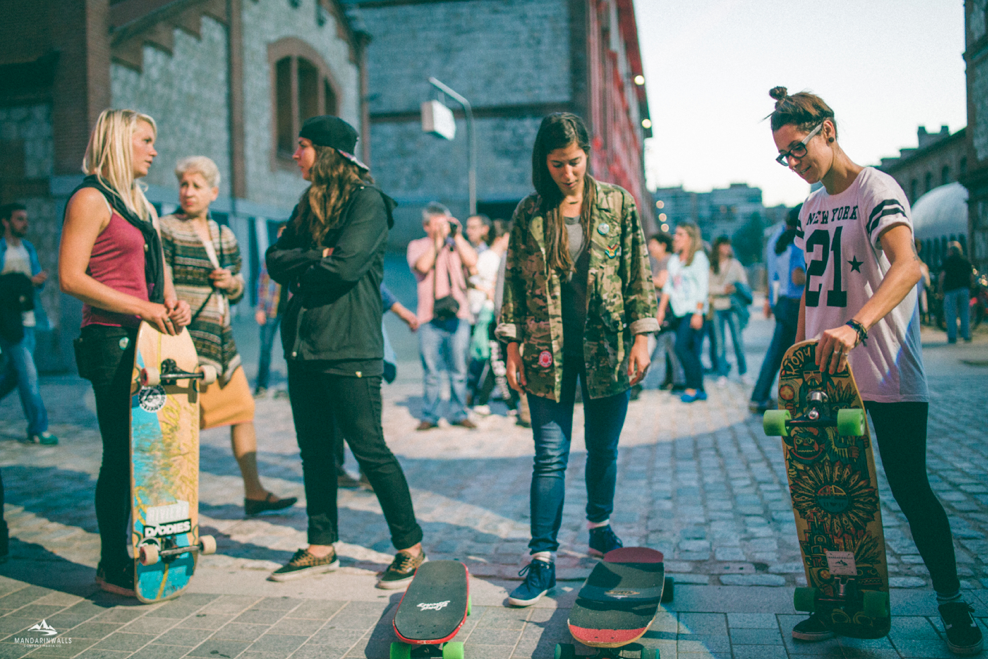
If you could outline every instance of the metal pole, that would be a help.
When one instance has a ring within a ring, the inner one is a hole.
[[[469,209],[470,215],[476,215],[477,211],[476,184],[476,138],[475,134],[472,107],[467,99],[434,77],[428,79],[430,84],[451,97],[463,106],[466,115],[468,139],[468,174],[469,196]]]

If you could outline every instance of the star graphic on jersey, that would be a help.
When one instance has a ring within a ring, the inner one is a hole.
[[[863,263],[857,260],[856,256],[854,256],[848,262],[851,266],[851,272],[860,272],[860,268]]]

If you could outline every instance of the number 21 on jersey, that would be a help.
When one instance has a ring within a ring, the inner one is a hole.
[[[830,283],[830,287],[826,294],[826,307],[847,307],[847,293],[842,286],[842,265],[841,240],[842,226],[835,226],[832,239],[827,229],[816,229],[805,242],[805,252],[808,258],[813,257],[808,263],[805,299],[805,307],[819,307],[823,289]],[[828,282],[824,279],[831,256],[833,254],[832,273],[832,281]]]

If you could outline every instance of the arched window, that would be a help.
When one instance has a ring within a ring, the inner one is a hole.
[[[933,177],[932,172],[927,172],[925,175],[925,180],[924,193],[929,192],[932,188]]]
[[[950,168],[948,165],[944,165],[941,172],[941,185],[945,185],[950,183]]]
[[[917,197],[918,187],[918,183],[917,179],[912,179],[910,182],[910,188],[909,197],[910,203],[915,203]]]
[[[296,147],[297,137],[302,124],[310,117],[325,114],[337,115],[339,111],[339,97],[335,83],[328,67],[314,48],[299,39],[285,38],[269,46],[269,59],[273,76],[272,86],[273,96],[272,101],[275,155],[273,166],[290,159]]]

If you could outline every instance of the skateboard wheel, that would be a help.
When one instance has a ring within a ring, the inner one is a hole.
[[[199,537],[200,550],[203,555],[208,555],[215,554],[217,546],[214,536],[205,535]]]
[[[464,659],[464,644],[461,642],[449,642],[444,645],[442,651],[442,655],[443,659]]]
[[[889,616],[889,596],[887,592],[867,590],[863,592],[863,612],[868,616],[872,618],[884,618]]]
[[[140,545],[139,550],[140,553],[139,557],[140,563],[145,566],[154,565],[159,561],[159,550],[157,546],[153,544]]]
[[[861,436],[865,434],[866,430],[866,420],[865,411],[861,409],[840,409],[837,414],[837,427],[839,436]]]
[[[817,594],[817,589],[809,587],[797,587],[794,592],[794,607],[796,611],[805,612],[811,612],[815,611],[815,607]]]
[[[554,655],[555,659],[575,659],[576,655],[575,650],[575,646],[571,644],[557,644],[555,647],[555,651]]]
[[[788,431],[786,423],[790,420],[791,416],[788,410],[767,410],[763,416],[763,429],[767,436],[788,436]]]
[[[661,601],[663,603],[667,603],[672,601],[674,597],[674,581],[672,577],[665,577]]]
[[[411,646],[407,644],[399,642],[392,642],[390,646],[390,659],[410,659],[411,655]]]
[[[160,372],[158,369],[151,367],[146,367],[141,370],[140,377],[142,386],[156,386],[160,384]]]
[[[217,379],[217,372],[214,366],[208,365],[201,365],[199,370],[202,375],[202,382],[207,385],[214,383]]]

